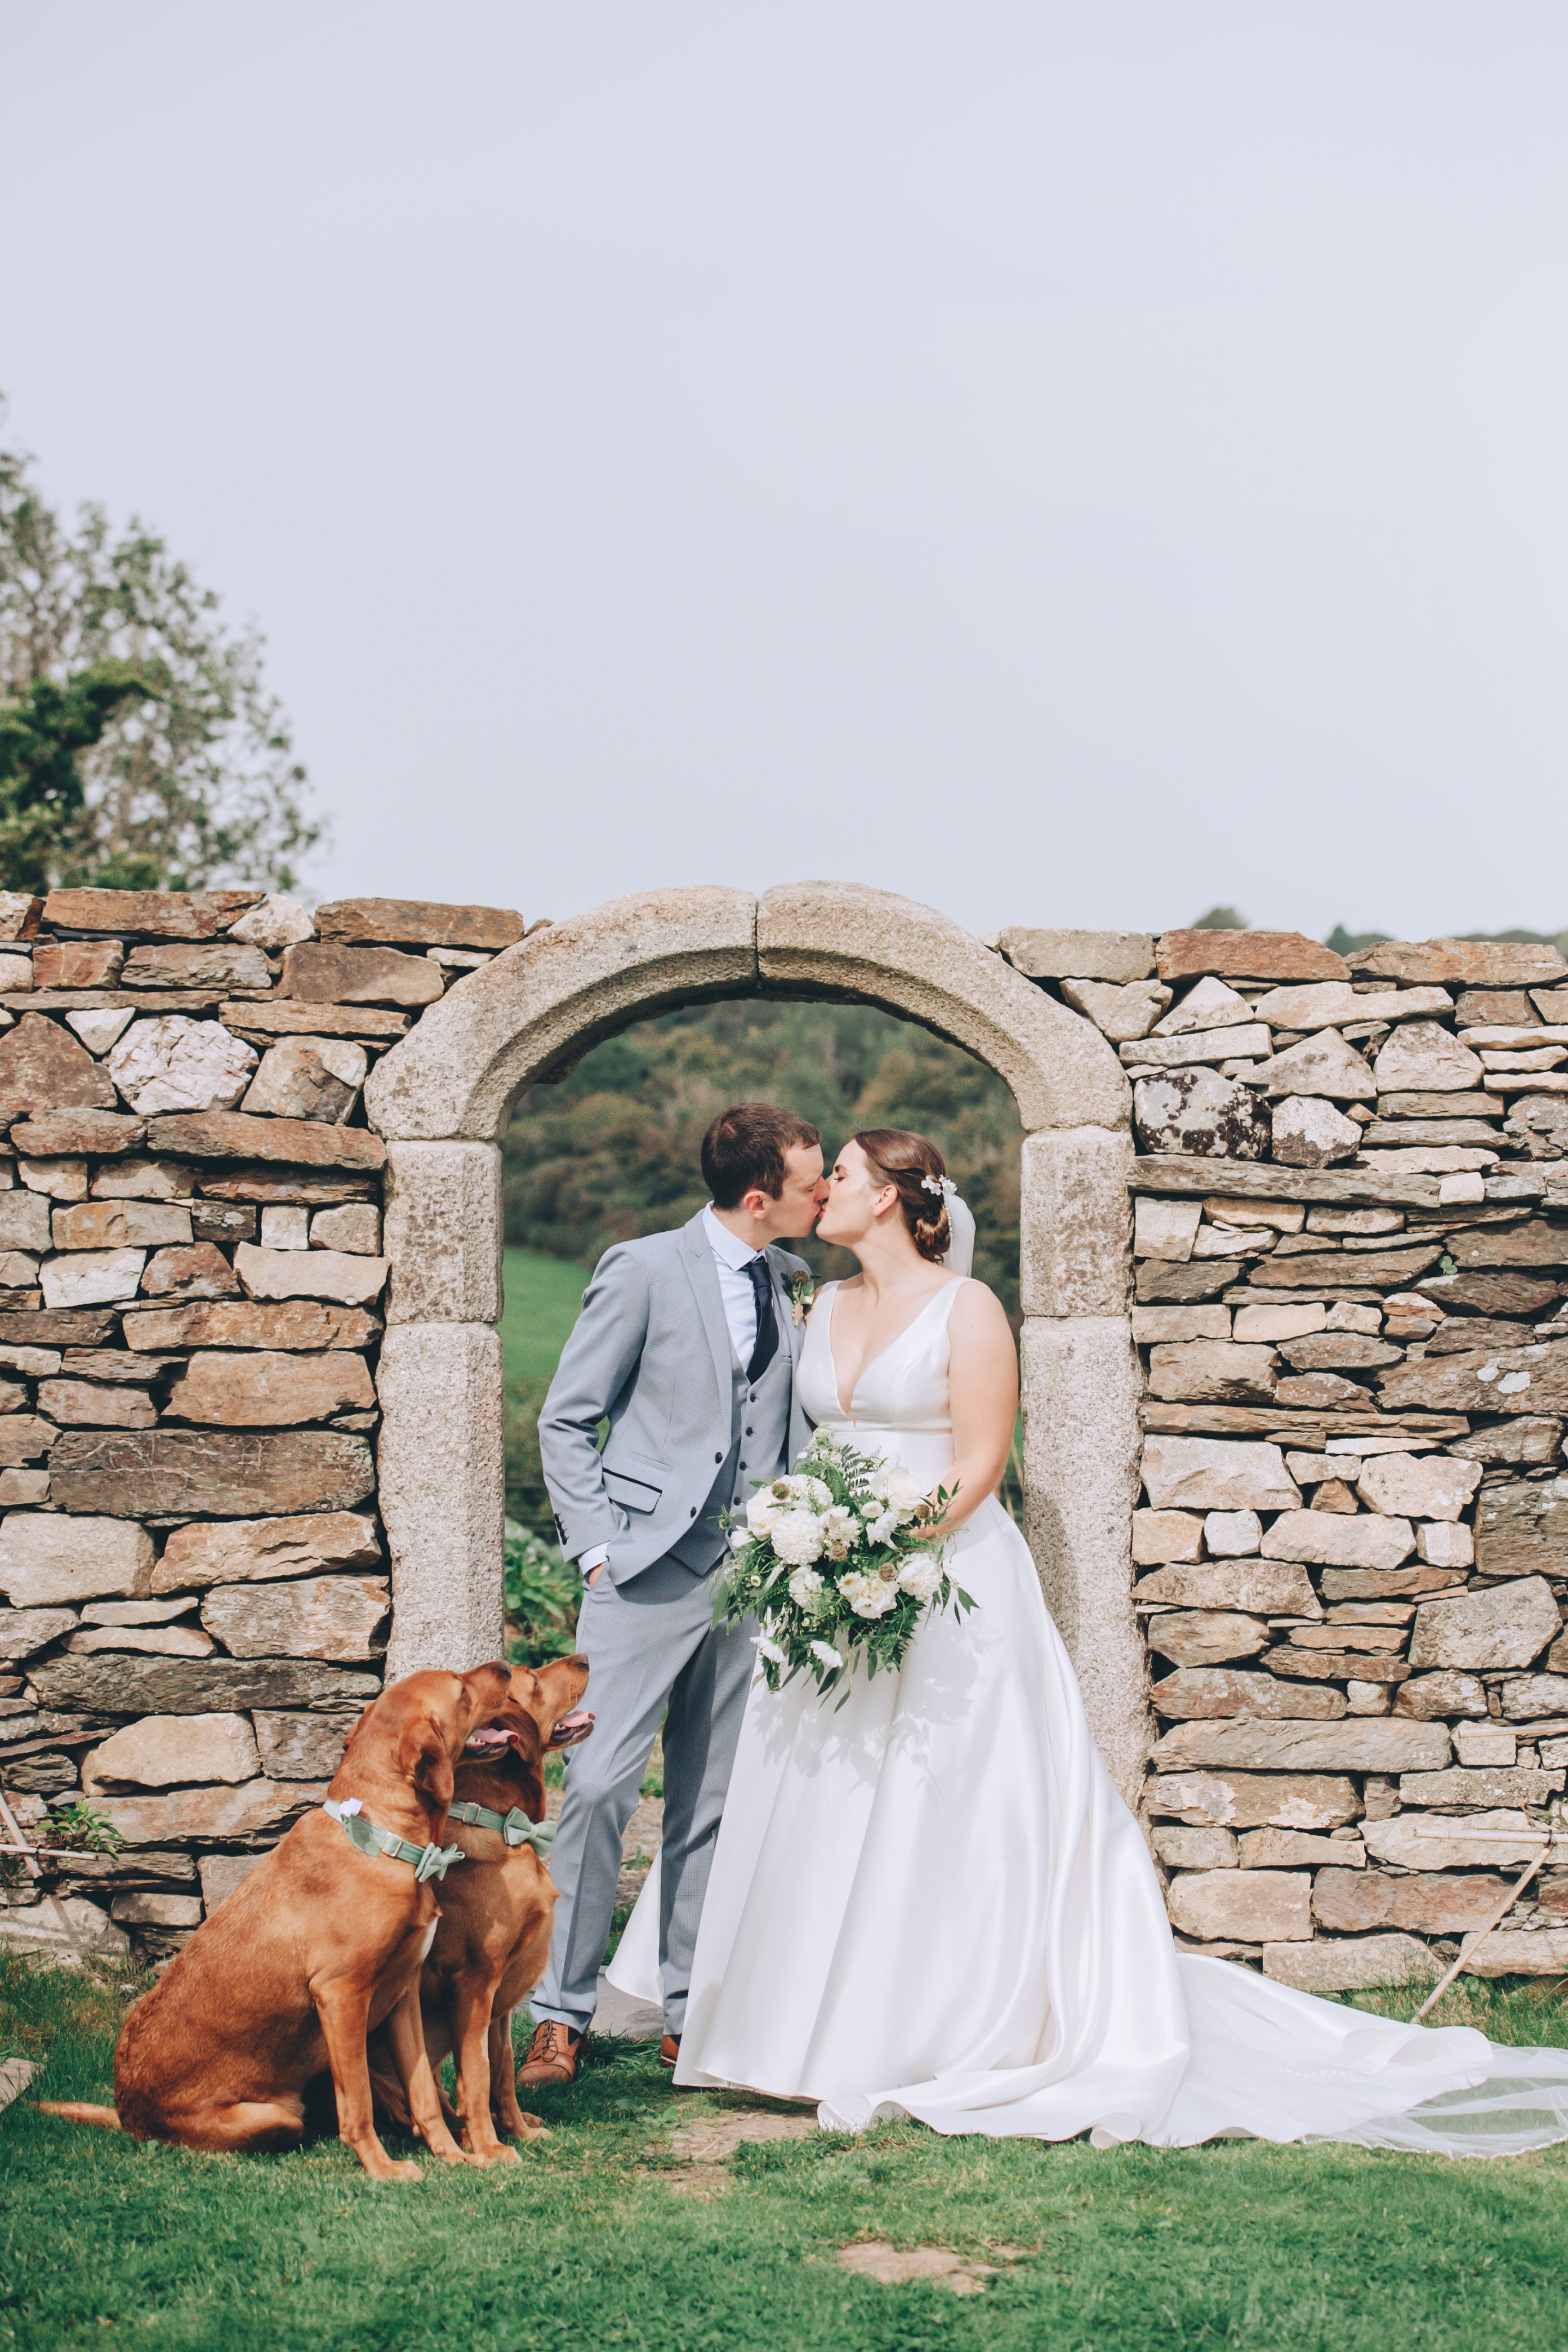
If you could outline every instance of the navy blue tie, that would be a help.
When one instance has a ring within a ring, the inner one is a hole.
[[[748,1381],[756,1381],[775,1355],[780,1341],[771,1282],[765,1257],[759,1253],[749,1262],[747,1269],[754,1292],[756,1306],[756,1339],[745,1372]]]

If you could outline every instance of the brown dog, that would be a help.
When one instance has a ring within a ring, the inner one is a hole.
[[[538,1984],[548,1953],[557,1894],[544,1861],[524,1831],[545,1816],[544,1751],[578,1743],[592,1730],[592,1719],[577,1708],[588,1682],[588,1660],[572,1655],[535,1671],[521,1665],[511,1670],[510,1698],[522,1727],[479,1732],[456,1768],[455,1792],[444,1832],[469,1859],[444,1883],[439,1924],[421,1972],[420,1997],[426,2051],[434,2075],[448,2053],[456,2058],[457,2104],[468,2148],[480,2164],[515,2158],[495,2130],[525,2136],[545,2127],[517,2106],[510,2042],[510,2011]],[[408,2119],[378,2048],[372,2051],[373,2085],[378,2101],[397,2122]],[[511,1820],[510,1830],[458,1817],[466,1807]]]
[[[294,2147],[302,2137],[307,2085],[330,2066],[341,2133],[374,2179],[418,2179],[419,2166],[389,2159],[374,2132],[365,2049],[367,2031],[384,2021],[414,2127],[431,2150],[449,2161],[467,2161],[444,2124],[419,2026],[418,1971],[437,1928],[437,1879],[384,1852],[362,1852],[337,1819],[313,1809],[208,1918],[126,2021],[116,2049],[114,2108],[40,2102],[47,2112],[204,2149],[245,2151]],[[494,1720],[528,1737],[536,1724],[511,1701],[510,1669],[497,1662],[463,1674],[420,1672],[394,1684],[358,1720],[330,1791],[364,1838],[363,1822],[405,1840],[417,1854],[438,1842],[454,1784],[454,1764],[473,1730]]]

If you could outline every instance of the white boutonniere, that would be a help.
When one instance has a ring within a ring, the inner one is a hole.
[[[809,1271],[800,1271],[788,1276],[787,1288],[792,1306],[794,1324],[798,1327],[815,1301],[815,1278]]]

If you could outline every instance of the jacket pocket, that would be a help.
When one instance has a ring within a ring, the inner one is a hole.
[[[647,1514],[655,1510],[662,1498],[662,1487],[630,1476],[619,1471],[607,1468],[603,1472],[605,1490],[611,1501],[632,1512]]]

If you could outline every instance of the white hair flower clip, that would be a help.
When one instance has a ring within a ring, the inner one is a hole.
[[[927,1174],[921,1178],[922,1188],[941,1199],[952,1196],[957,1189],[952,1181],[945,1176],[936,1177]]]

